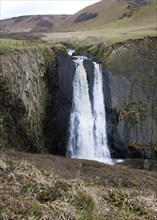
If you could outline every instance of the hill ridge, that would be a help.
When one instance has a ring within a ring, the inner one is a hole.
[[[23,15],[6,19],[1,20],[1,33],[38,33],[62,31],[77,31],[84,30],[97,29],[104,28],[106,25],[113,24],[121,20],[121,24],[124,19],[126,20],[133,16],[139,11],[142,10],[144,11],[143,8],[151,7],[150,14],[148,9],[146,16],[153,17],[155,13],[155,9],[149,5],[154,5],[155,0],[113,0],[109,1],[107,0],[103,0],[86,7],[83,9],[72,15],[67,15],[63,14],[59,15],[49,15],[51,14],[43,15]],[[138,20],[138,15],[132,18]],[[149,24],[152,24],[153,20],[152,18]],[[140,12],[139,17],[141,16],[142,12]],[[135,20],[134,23],[137,21]]]

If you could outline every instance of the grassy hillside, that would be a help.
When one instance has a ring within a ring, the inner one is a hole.
[[[157,5],[156,1],[152,0],[152,2],[148,4],[138,7],[137,7],[133,9],[128,9],[121,17],[121,18],[116,21],[114,25],[112,24],[114,23],[108,25],[111,26],[119,28],[117,27],[139,27],[152,28],[156,29],[157,27],[157,15],[156,13],[157,9]]]
[[[110,1],[104,0],[93,5],[89,6],[77,13],[71,17],[67,18],[62,25],[60,30],[64,27],[67,33],[63,33],[58,32],[48,34],[42,39],[54,42],[58,42],[63,41],[72,42],[76,44],[80,43],[85,44],[105,43],[107,45],[118,42],[121,42],[128,39],[136,39],[145,37],[150,36],[157,36],[157,17],[156,13],[157,9],[157,5],[155,0],[153,0],[144,5],[138,4],[134,6],[129,2],[136,2],[140,3],[142,1],[130,0],[114,0]],[[92,16],[92,12],[94,17],[90,19],[84,20],[83,19],[83,16],[88,18],[87,14],[88,15]],[[82,20],[79,22],[76,21],[78,18]],[[67,30],[70,30],[69,33]]]
[[[2,54],[10,52],[14,50],[20,50],[29,49],[38,48],[49,47],[52,46],[43,41],[39,40],[35,38],[35,40],[24,40],[8,38],[0,38],[0,55],[2,55]]]
[[[144,1],[130,0],[103,0],[99,2],[87,7],[73,15],[64,20],[63,22],[59,24],[59,30],[71,31],[72,30],[78,31],[83,30],[92,30],[101,29],[109,27],[113,27],[117,28],[122,27],[131,27],[148,26],[152,27],[152,26],[156,27],[156,16],[157,5],[155,0],[147,0],[147,3],[143,4],[140,2],[146,2],[143,0]],[[139,4],[132,4],[133,2],[136,3],[136,2]]]
[[[136,219],[141,220],[146,219],[155,220],[157,216],[156,185],[156,173],[151,172],[133,170],[120,167],[115,167],[92,161],[75,160],[49,155],[40,155],[12,152],[0,152],[0,202],[0,219],[10,219],[14,220],[19,219],[72,220],[115,220],[115,215],[117,220],[127,219],[132,220]]]
[[[81,30],[98,29],[96,28],[104,27],[104,25],[108,24],[108,23],[116,21],[126,10],[127,6],[127,4],[121,1],[115,0],[104,0],[87,7],[81,10],[68,18],[59,25],[58,30],[62,31],[63,30],[67,31],[72,30],[78,31]]]

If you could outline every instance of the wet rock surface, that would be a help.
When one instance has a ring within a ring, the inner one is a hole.
[[[71,58],[69,56],[65,56],[61,54],[57,56],[57,64],[55,72],[55,74],[52,73],[52,69],[50,67],[47,76],[47,83],[49,91],[50,97],[49,103],[47,107],[46,112],[47,118],[45,122],[44,131],[47,142],[48,148],[50,153],[61,155],[65,155],[66,153],[66,149],[68,138],[68,133],[70,116],[71,108],[72,108],[73,88],[72,84],[75,71],[75,65]]]

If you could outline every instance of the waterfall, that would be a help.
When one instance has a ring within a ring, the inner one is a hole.
[[[67,156],[73,158],[87,159],[91,160],[95,160],[107,163],[112,163],[110,152],[107,145],[106,124],[106,120],[104,100],[103,91],[103,84],[102,73],[100,64],[94,63],[94,75],[93,98],[93,103],[91,103],[89,93],[89,88],[87,78],[87,74],[83,64],[83,60],[87,57],[79,57],[75,60],[76,70],[75,75],[73,83],[73,100],[72,109],[70,117],[70,122],[69,139],[67,149]]]
[[[94,108],[93,118],[95,127],[94,131],[95,143],[95,154],[97,158],[111,158],[109,150],[107,144],[106,124],[106,118],[104,101],[103,90],[103,83],[101,66],[98,64],[94,62],[94,79],[93,98],[93,110]]]

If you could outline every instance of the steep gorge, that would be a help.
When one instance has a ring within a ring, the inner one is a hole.
[[[47,152],[58,155],[65,155],[66,151],[70,115],[72,104],[72,98],[73,90],[72,86],[75,70],[75,65],[71,57],[67,54],[65,46],[55,45],[51,48],[46,48],[30,49],[23,51],[15,51],[7,54],[1,55],[1,74],[0,78],[1,84],[0,123],[1,135],[0,140],[1,148],[10,146],[20,150],[31,152]],[[106,109],[108,142],[112,157],[131,157],[156,158],[156,151],[157,141],[156,137],[157,125],[156,116],[157,96],[157,92],[156,88],[157,82],[155,58],[156,55],[154,47],[156,40],[155,38],[135,41],[128,41],[124,43],[106,47],[100,44],[92,47],[76,49],[79,51],[88,53],[89,55],[98,59],[104,64],[103,73],[104,98]],[[87,59],[84,63],[88,76],[89,86],[93,83],[91,71],[94,67]]]

